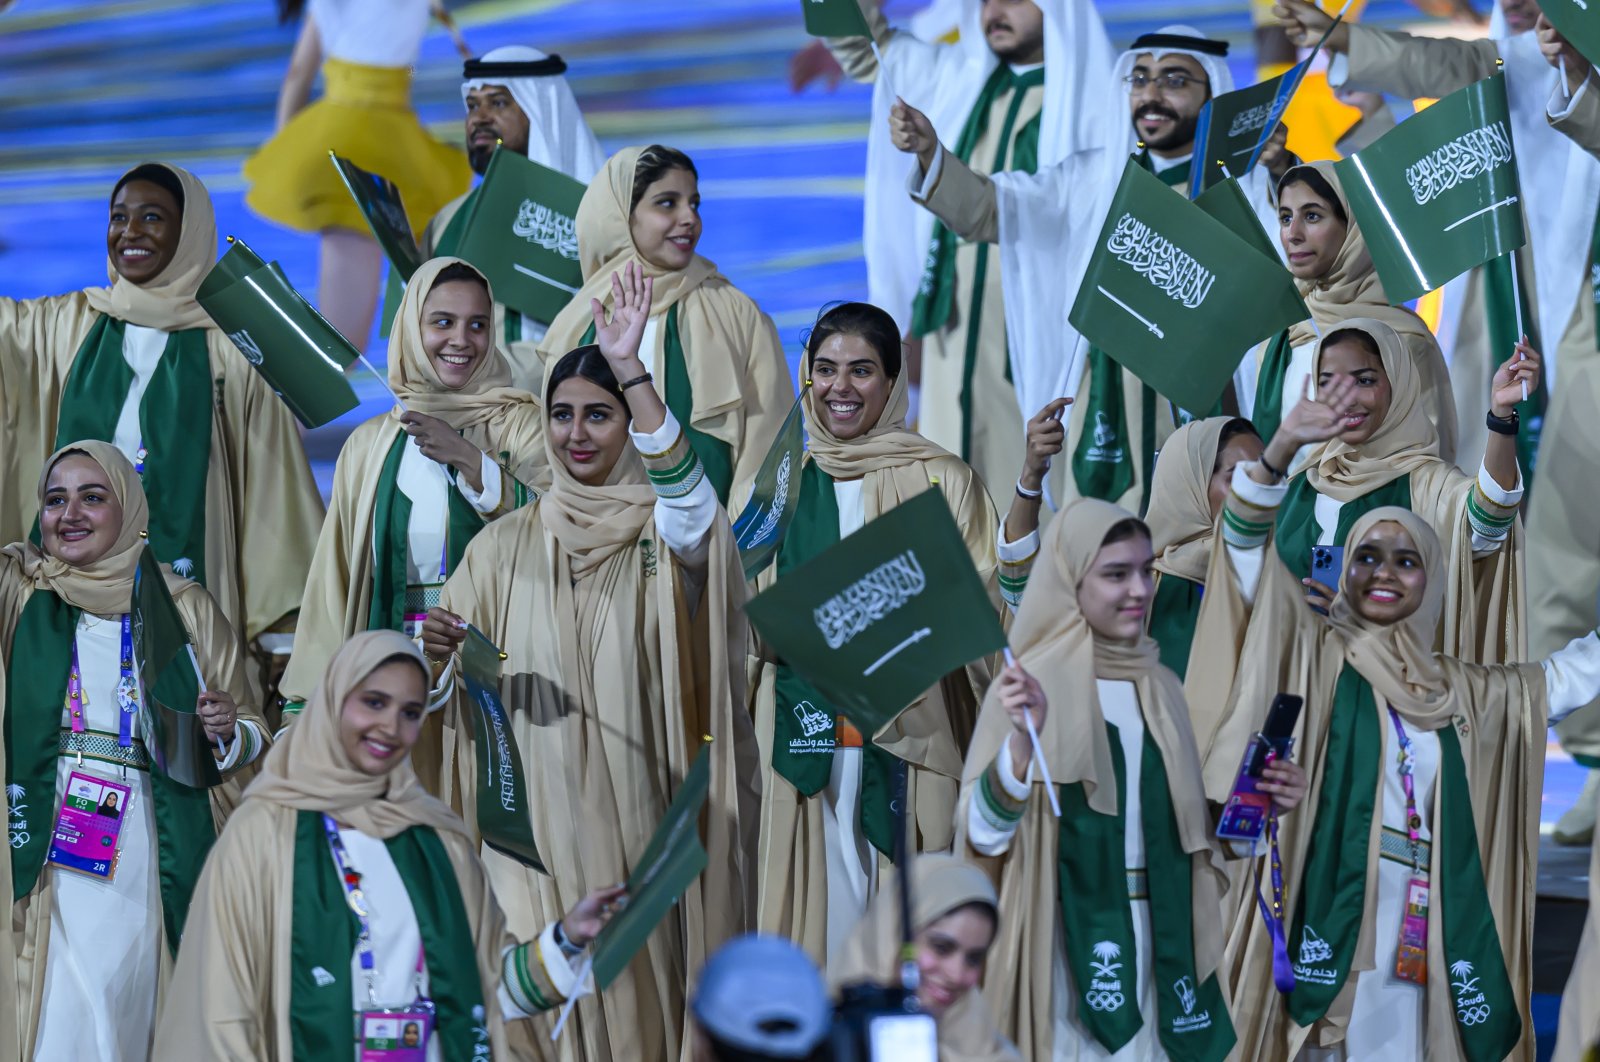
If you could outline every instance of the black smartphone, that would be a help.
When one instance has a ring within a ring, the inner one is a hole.
[[[1265,827],[1271,808],[1271,797],[1258,789],[1257,783],[1268,763],[1289,757],[1293,747],[1293,734],[1304,700],[1296,695],[1280,693],[1274,699],[1261,730],[1253,736],[1244,756],[1231,794],[1222,811],[1216,833],[1223,840],[1247,842],[1259,840]]]

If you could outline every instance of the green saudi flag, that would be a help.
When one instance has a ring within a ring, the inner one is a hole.
[[[1470,269],[1519,248],[1526,242],[1518,177],[1503,72],[1460,89],[1412,116],[1368,147],[1335,165],[1390,302],[1396,306],[1433,290]]]
[[[493,287],[496,300],[538,321],[552,321],[582,286],[575,218],[586,186],[570,177],[513,152],[497,147],[461,227],[462,236],[455,254],[483,272]]]
[[[276,262],[265,263],[241,241],[229,237],[230,248],[201,284],[195,297],[198,302],[307,429],[319,427],[357,407],[358,399],[343,370],[357,359],[359,351],[298,293]]]
[[[1593,0],[1539,0],[1539,9],[1550,23],[1576,50],[1593,64],[1600,64],[1600,5]]]
[[[222,784],[210,742],[195,708],[201,688],[189,634],[168,589],[159,563],[150,547],[144,548],[136,569],[130,612],[130,629],[145,706],[141,724],[146,747],[160,772],[189,788],[204,789]]]
[[[1210,202],[1210,211],[1178,195],[1133,160],[1128,161],[1068,319],[1083,336],[1163,396],[1185,409],[1204,410],[1214,407],[1243,356],[1257,343],[1310,315],[1289,274],[1276,256],[1263,255],[1259,241],[1239,235],[1209,211],[1227,214],[1225,194]]]
[[[1263,227],[1259,217],[1237,179],[1228,179],[1215,184],[1208,190],[1194,200],[1196,205],[1264,255],[1268,261],[1280,262],[1278,247]]]
[[[423,258],[405,210],[400,191],[393,182],[377,174],[366,171],[330,150],[329,156],[387,258],[391,268],[402,281],[408,280],[422,264]]]
[[[469,626],[460,654],[463,681],[469,697],[478,710],[473,715],[476,754],[476,824],[481,837],[491,847],[537,871],[548,873],[539,855],[533,835],[530,805],[521,757],[506,709],[499,694],[502,651],[475,627]]]
[[[801,480],[800,472],[804,451],[804,437],[802,407],[807,388],[803,386],[758,472],[750,499],[732,525],[746,580],[754,580],[771,562],[776,555],[797,506]]]
[[[1198,120],[1194,142],[1198,147],[1195,157],[1200,176],[1189,183],[1192,199],[1229,177],[1241,178],[1256,166],[1271,134],[1275,131],[1312,62],[1332,31],[1343,19],[1342,11],[1304,59],[1278,76],[1213,98],[1204,105]]]
[[[801,0],[806,32],[816,37],[837,37],[870,36],[870,28],[857,0]]]
[[[592,971],[598,988],[605,989],[621,975],[686,890],[707,866],[708,858],[700,837],[699,822],[709,793],[709,747],[703,744],[650,841],[635,861],[627,882],[627,904],[608,922],[591,944]]]
[[[975,569],[943,495],[935,488],[903,503],[796,568],[746,604],[748,618],[779,656],[866,734],[874,734],[949,672],[1003,648],[1006,640],[995,607]]]

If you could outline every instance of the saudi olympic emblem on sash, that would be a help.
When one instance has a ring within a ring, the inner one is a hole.
[[[1094,1010],[1108,1012],[1120,1009],[1126,1002],[1119,972],[1123,964],[1114,960],[1120,957],[1120,947],[1114,941],[1104,940],[1095,944],[1092,950],[1096,958],[1090,961],[1093,972],[1089,988],[1084,994],[1085,1002]]]
[[[27,844],[30,839],[29,827],[25,814],[28,805],[23,802],[27,796],[23,786],[14,783],[5,787],[9,806],[9,836],[10,844],[13,849],[19,849]]]
[[[1459,960],[1450,965],[1451,983],[1455,996],[1455,1005],[1458,1022],[1466,1027],[1481,1024],[1490,1018],[1492,1010],[1483,991],[1477,987],[1479,978],[1471,976],[1474,970],[1473,964],[1466,960]]]

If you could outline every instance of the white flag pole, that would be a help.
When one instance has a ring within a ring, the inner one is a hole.
[[[1520,343],[1524,334],[1524,324],[1521,305],[1519,273],[1517,259],[1517,252],[1513,250],[1508,252],[1513,290],[1512,295],[1515,309],[1516,329],[1516,342]],[[1526,402],[1529,396],[1526,379],[1522,379],[1521,384],[1521,401]],[[1523,360],[1520,351],[1515,351],[1518,361]]]
[[[207,692],[208,688],[202,673],[199,667],[192,643],[185,642],[185,647],[201,692]],[[219,751],[226,755],[226,746],[220,737],[215,737],[214,740]]]
[[[1058,798],[1055,791],[1055,787],[1047,766],[1038,734],[1032,719],[1031,712],[1025,711],[1024,718],[1032,747],[1034,764],[1037,768],[1044,783],[1054,817],[1059,818],[1061,814]],[[1014,667],[1018,664],[1008,645],[1004,650],[1004,657],[1008,666]]]
[[[575,988],[563,1006],[551,1035],[552,1043],[558,1040],[571,1013],[578,999],[589,993],[587,983],[592,977],[593,955],[586,955],[578,971]]]

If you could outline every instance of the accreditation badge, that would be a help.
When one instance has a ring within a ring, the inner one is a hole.
[[[120,833],[134,793],[130,786],[73,769],[69,773],[46,861],[63,868],[107,881],[114,877],[120,849]]]
[[[361,1011],[359,1015],[359,1062],[425,1062],[435,1019],[435,1008],[429,1000],[420,999],[406,1006],[377,1008]]]

